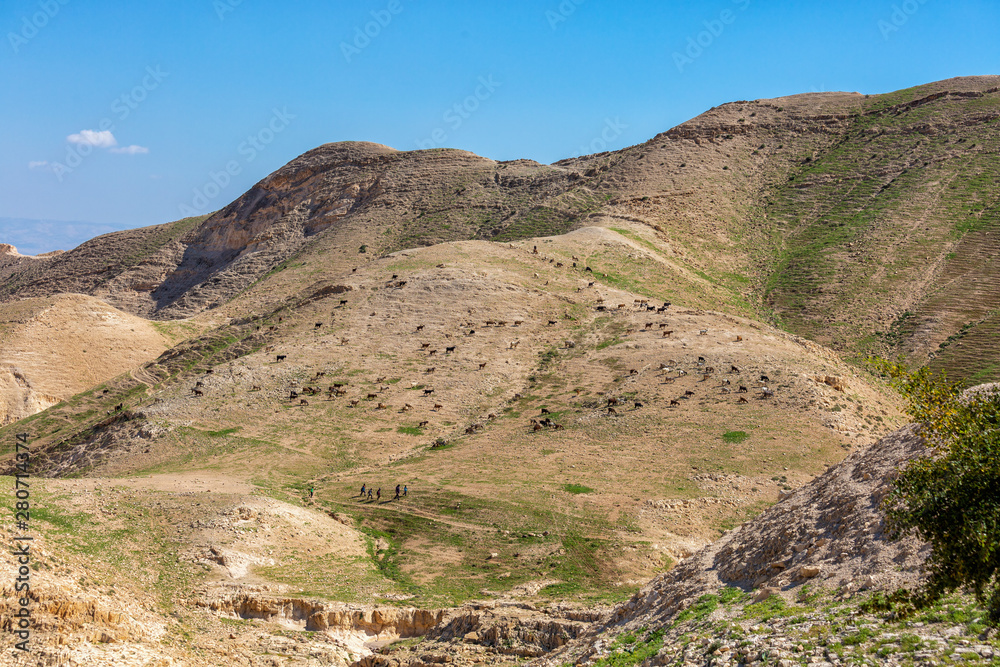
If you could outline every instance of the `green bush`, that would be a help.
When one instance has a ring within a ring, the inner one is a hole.
[[[931,606],[949,592],[966,586],[987,609],[987,624],[1000,627],[1000,393],[979,394],[966,399],[962,398],[960,383],[949,383],[943,375],[936,377],[926,367],[911,373],[899,364],[876,360],[875,367],[893,378],[908,402],[907,412],[919,426],[919,433],[932,448],[930,455],[914,460],[901,471],[883,505],[891,537],[914,534],[932,546],[926,565],[928,577],[920,590],[895,595],[902,613]]]

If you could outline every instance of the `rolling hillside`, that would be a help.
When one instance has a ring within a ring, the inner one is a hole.
[[[300,156],[215,214],[98,237],[71,251],[32,258],[4,251],[0,277],[6,422],[0,430],[0,469],[12,475],[14,433],[30,433],[45,636],[71,638],[47,647],[46,659],[87,662],[105,648],[118,665],[163,659],[264,663],[275,654],[364,666],[381,642],[431,633],[500,649],[491,661],[539,655],[583,633],[604,605],[628,600],[644,583],[781,499],[904,424],[899,398],[857,360],[869,353],[897,355],[980,382],[1000,374],[996,204],[998,77],[969,77],[882,95],[819,93],[725,104],[635,147],[543,165],[528,161],[498,162],[453,149],[407,152],[361,141],[324,145]],[[470,636],[481,599],[503,611]]]

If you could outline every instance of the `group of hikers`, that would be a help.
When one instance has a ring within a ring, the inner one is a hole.
[[[373,500],[373,489],[365,484],[362,484],[359,496],[363,499]],[[402,485],[397,484],[395,488],[395,494],[394,501],[406,496],[408,493],[408,488],[406,485]],[[377,502],[381,502],[381,488],[379,487],[375,492],[374,498]]]

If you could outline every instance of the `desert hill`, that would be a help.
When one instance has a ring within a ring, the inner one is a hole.
[[[458,150],[403,152],[364,142],[327,144],[298,157],[216,214],[98,237],[69,252],[29,259],[6,251],[0,273],[6,351],[34,364],[28,391],[13,374],[7,401],[20,419],[0,429],[0,469],[12,474],[14,433],[30,433],[38,539],[51,575],[49,637],[72,625],[72,638],[46,655],[86,662],[107,648],[116,665],[162,657],[266,664],[276,652],[308,664],[382,664],[371,652],[389,641],[422,636],[483,648],[420,657],[423,664],[537,657],[582,635],[607,605],[624,601],[658,622],[722,585],[786,589],[804,565],[844,580],[871,573],[886,562],[863,543],[877,532],[873,486],[917,447],[905,433],[879,440],[903,424],[900,398],[854,359],[862,351],[908,352],[915,364],[927,361],[926,346],[944,344],[931,360],[972,378],[991,373],[990,190],[976,190],[991,167],[997,76],[944,81],[884,96],[824,93],[724,104],[637,147],[544,165],[528,161],[497,162]],[[916,155],[931,154],[984,226],[968,227],[940,197],[916,196],[932,186],[900,175],[931,172],[899,152],[909,140]],[[853,279],[855,272],[918,248],[930,259]],[[982,319],[953,334],[949,326],[978,309]],[[90,347],[102,350],[105,366],[89,362]],[[733,529],[778,502],[751,527]],[[56,334],[41,344],[35,324]],[[947,148],[925,139],[948,134]],[[124,616],[107,613],[120,600]]]
[[[100,299],[76,294],[62,294],[53,296],[0,304],[0,424],[8,424],[29,416],[154,358],[169,346],[168,339],[147,320],[118,311]]]
[[[360,141],[325,145],[296,158],[214,216],[102,236],[66,254],[0,268],[0,295],[9,299],[72,290],[96,295],[129,312],[161,319],[189,316],[221,305],[248,288],[288,295],[275,274],[300,265],[347,272],[367,258],[406,248],[466,239],[511,240],[564,232],[584,226],[620,227],[634,234],[699,279],[674,286],[673,298],[701,297],[710,307],[769,321],[850,354],[904,352],[915,364],[932,363],[960,375],[989,380],[994,352],[995,278],[990,260],[995,242],[996,119],[1000,116],[1000,76],[955,78],[888,94],[817,93],[723,104],[640,145],[545,166],[528,161],[497,162],[452,149],[406,152]]]

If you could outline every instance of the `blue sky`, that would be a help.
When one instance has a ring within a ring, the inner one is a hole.
[[[0,154],[0,239],[32,253],[75,246],[94,230],[134,228],[221,208],[273,170],[318,144],[343,140],[377,141],[405,151],[438,145],[466,149],[494,159],[530,158],[546,163],[577,154],[634,145],[725,101],[834,90],[881,93],[954,76],[1000,73],[1000,3],[981,1],[881,0],[802,3],[759,0],[715,0],[707,2],[572,0],[449,2],[429,0],[382,0],[273,2],[262,0],[152,0],[136,3],[95,0],[4,0],[0,14],[0,119],[4,128],[4,149]],[[46,224],[35,231],[23,220],[90,221],[95,226]]]

